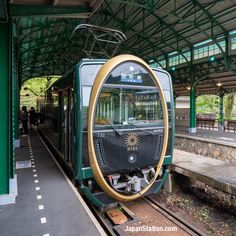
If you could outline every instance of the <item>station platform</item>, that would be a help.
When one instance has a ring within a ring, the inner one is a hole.
[[[215,188],[228,193],[236,195],[236,163],[230,163],[219,160],[212,158],[207,157],[188,152],[175,149],[174,151],[173,162],[171,166],[171,170],[178,173],[207,184]]]
[[[236,163],[236,134],[231,132],[223,132],[216,130],[211,130],[197,129],[197,132],[193,134],[188,133],[183,127],[176,127],[175,140],[175,148],[181,150],[188,152],[193,153],[204,156],[217,159],[225,162]]]
[[[185,127],[183,127],[177,126],[175,130],[175,136],[180,137],[190,137],[193,139],[197,140],[201,140],[206,141],[204,140],[210,141],[217,144],[227,145],[229,146],[236,147],[236,134],[232,132],[224,132],[216,130],[201,129],[197,129],[197,132],[192,134],[187,131]]]
[[[15,236],[30,236],[34,235],[49,236],[68,236],[89,235],[93,236],[106,234],[75,188],[64,174],[60,170],[56,163],[42,142],[38,135],[35,133],[29,136],[21,138],[21,147],[16,150],[16,171],[18,183],[18,195],[16,199],[16,203],[11,205],[0,206],[0,235]]]

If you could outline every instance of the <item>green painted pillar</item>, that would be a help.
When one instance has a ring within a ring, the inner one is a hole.
[[[11,59],[12,67],[11,77],[12,87],[12,120],[13,130],[12,128],[13,135],[13,139],[14,147],[18,148],[19,146],[20,148],[19,131],[19,100],[18,102],[20,94],[19,96],[18,69],[17,49],[17,35],[16,24],[14,23],[12,23],[12,36],[11,49],[12,61]]]
[[[18,131],[17,123],[18,115],[16,117],[17,107],[16,108],[17,100],[17,70],[16,49],[16,39],[14,31],[15,25],[14,25],[12,20],[10,20],[10,30],[9,34],[10,38],[10,45],[11,45],[9,53],[10,53],[11,57],[10,64],[11,62],[10,80],[9,80],[11,84],[9,88],[10,88],[9,107],[9,139],[10,137],[9,144],[9,168],[10,178],[14,179],[15,173],[15,150],[16,142]]]
[[[190,124],[189,133],[196,133],[196,90],[194,86],[192,85],[191,84],[190,91]]]
[[[223,132],[224,130],[224,96],[222,93],[220,96],[220,107],[219,122],[219,130]]]
[[[1,103],[0,110],[0,167],[0,194],[9,194],[9,24],[5,23],[0,23],[0,50],[1,54],[0,59],[0,99]]]
[[[11,78],[12,84],[12,110],[13,118],[12,116],[13,122],[13,135],[14,139],[17,139],[18,137],[18,130],[17,125],[18,115],[16,116],[17,112],[18,114],[17,107],[18,86],[17,75],[18,77],[17,72],[17,39],[15,36],[15,24],[12,24],[12,33],[11,48],[11,52],[12,58],[11,62],[12,68],[11,74],[12,80]]]

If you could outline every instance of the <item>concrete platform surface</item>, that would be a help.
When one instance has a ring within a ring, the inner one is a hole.
[[[204,141],[211,142],[228,146],[236,147],[236,133],[228,132],[224,132],[216,130],[198,129],[197,128],[197,133],[191,134],[185,130],[187,129],[182,127],[177,126],[175,132],[176,130],[176,134],[174,135],[181,137],[188,137],[192,139]]]
[[[16,161],[29,161],[24,163],[17,163],[20,168],[16,170],[18,182],[18,196],[16,200],[16,204],[0,206],[0,235],[7,236],[67,236],[89,235],[93,236],[100,235],[105,235],[105,233],[90,211],[83,206],[84,203],[79,200],[77,195],[61,173],[53,159],[50,155],[37,135],[33,134],[28,137],[21,138],[21,147],[16,150]]]
[[[173,163],[171,169],[176,172],[192,178],[205,183],[222,191],[236,195],[236,163],[227,163],[220,160],[199,155],[175,149],[174,152]]]

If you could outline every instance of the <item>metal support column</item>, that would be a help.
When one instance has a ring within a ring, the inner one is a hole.
[[[190,90],[190,124],[189,133],[196,133],[196,91],[195,86],[191,85]]]
[[[0,50],[1,54],[0,61],[0,99],[1,103],[0,110],[1,115],[0,118],[0,195],[9,193],[9,40],[9,23],[0,23]],[[1,205],[1,198],[0,203]]]
[[[169,58],[166,54],[165,56],[166,64],[166,68],[168,71],[169,67]]]
[[[17,60],[18,62],[17,55],[17,33],[16,24],[12,22],[12,36],[11,49],[12,61],[11,59],[12,67],[12,74],[11,72],[12,78],[12,112],[13,132],[13,138],[14,148],[18,148],[20,147],[19,130],[19,104],[18,100],[20,95],[19,92],[18,73],[18,69]]]
[[[15,199],[17,195],[18,190],[17,189],[17,177],[15,173],[15,143],[18,133],[18,114],[17,101],[16,97],[18,96],[17,93],[18,86],[17,77],[17,70],[16,47],[17,43],[16,38],[16,36],[12,19],[10,19],[9,22],[9,58],[10,56],[9,65],[10,65],[9,70],[9,109],[8,107],[9,113],[9,117],[8,121],[9,125],[8,127],[9,133],[8,131],[9,137],[9,154],[8,152],[9,160],[9,195],[5,196],[5,200],[1,203],[4,204],[15,203]]]
[[[220,94],[220,107],[219,122],[219,131],[225,132],[224,131],[224,94]]]
[[[193,55],[193,47],[190,48],[191,54],[191,58],[189,68],[191,73],[190,90],[190,124],[189,133],[196,133],[196,86],[195,75],[193,65],[194,58]]]
[[[225,38],[225,51],[223,55],[224,59],[224,65],[226,69],[230,69],[231,67],[230,62],[229,64],[229,59],[230,43],[230,36],[228,33],[227,36]]]

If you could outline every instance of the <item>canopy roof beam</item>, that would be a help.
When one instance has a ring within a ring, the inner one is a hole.
[[[11,16],[14,17],[37,17],[41,16],[48,17],[66,17],[77,18],[75,17],[84,18],[89,18],[89,17],[92,13],[92,8],[87,6],[63,6],[43,5],[36,5],[38,6],[32,5],[11,5],[10,12],[11,10]]]

